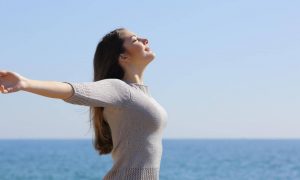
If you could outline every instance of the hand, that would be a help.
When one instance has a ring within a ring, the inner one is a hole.
[[[16,92],[25,88],[26,88],[28,79],[15,72],[8,71],[2,70],[0,70],[0,93],[5,93],[3,94],[9,93]]]

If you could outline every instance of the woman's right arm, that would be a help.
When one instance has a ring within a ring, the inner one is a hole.
[[[26,78],[15,72],[0,70],[0,92],[5,94],[19,91],[21,90],[48,97],[53,98],[64,99],[68,98],[72,96],[74,92],[72,86],[69,84],[63,82],[51,81],[46,81],[34,80]]]
[[[0,92],[5,93],[10,93],[22,90],[44,96],[52,98],[56,98],[61,99],[68,103],[88,106],[99,107],[116,106],[121,107],[127,105],[127,103],[131,101],[131,95],[130,86],[122,80],[113,78],[105,79],[94,82],[66,82],[48,81],[32,80],[24,77],[17,73],[9,71],[0,70]]]
[[[61,82],[55,81],[46,81],[34,80],[28,79],[26,83],[28,85],[26,86],[25,86],[23,90],[29,92],[40,95],[52,98],[64,99],[68,98],[74,94],[73,89],[69,84]]]

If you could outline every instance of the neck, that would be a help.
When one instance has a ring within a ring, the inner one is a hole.
[[[123,79],[123,80],[127,82],[132,83],[144,84],[143,81],[143,69],[133,69],[125,71],[125,73]]]

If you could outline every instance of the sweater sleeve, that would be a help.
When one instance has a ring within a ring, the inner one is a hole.
[[[82,83],[74,82],[62,82],[67,83],[71,85],[73,89],[73,93],[71,97],[62,100],[68,103],[79,105],[97,107],[117,106],[121,107],[127,103],[130,99],[130,91],[129,87],[126,83],[119,79],[104,79],[99,81],[91,82],[80,82]]]

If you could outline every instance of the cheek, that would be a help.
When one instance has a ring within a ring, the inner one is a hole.
[[[145,52],[143,47],[141,46],[133,46],[131,50],[131,52],[133,55],[133,56],[137,57],[141,57],[145,55]]]

